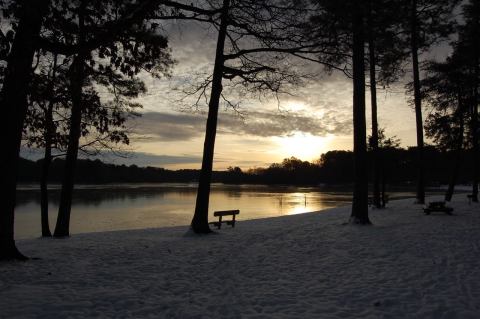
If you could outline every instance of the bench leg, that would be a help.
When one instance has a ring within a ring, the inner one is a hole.
[[[219,216],[219,220],[218,229],[222,228],[221,227],[222,221],[222,216]]]

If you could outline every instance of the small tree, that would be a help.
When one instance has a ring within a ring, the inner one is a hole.
[[[52,149],[56,149],[56,156],[62,156],[67,150],[68,145],[69,123],[68,119],[72,105],[68,87],[68,59],[63,58],[62,63],[57,63],[58,56],[53,54],[52,61],[49,60],[50,55],[44,54],[41,59],[46,60],[39,63],[30,91],[30,106],[26,121],[24,137],[28,146],[44,148],[44,156],[40,181],[41,189],[41,206],[42,236],[50,236],[48,217],[48,189],[47,185],[50,165],[53,157]],[[129,144],[128,131],[125,125],[127,118],[136,115],[135,109],[142,106],[129,100],[146,91],[143,83],[135,79],[126,79],[114,73],[104,70],[93,75],[97,86],[101,85],[108,90],[108,94],[104,94],[102,99],[98,93],[97,87],[89,87],[83,91],[83,108],[80,132],[79,151],[87,155],[96,155],[102,150],[108,149],[116,153],[117,144]]]
[[[387,183],[389,179],[390,172],[395,169],[394,164],[398,159],[395,155],[395,152],[399,149],[400,145],[400,140],[395,137],[397,136],[387,137],[384,129],[380,128],[378,131],[378,156],[382,159],[378,168],[379,172],[380,187],[379,192],[379,208],[384,208],[388,200],[386,193],[386,189]],[[373,152],[373,137],[369,135],[369,147]]]

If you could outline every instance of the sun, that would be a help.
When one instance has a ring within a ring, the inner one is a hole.
[[[328,136],[324,137],[314,136],[310,134],[300,132],[296,132],[292,135],[288,136],[276,137],[275,140],[278,146],[278,152],[281,156],[285,158],[293,156],[298,158],[302,160],[307,160],[309,161],[320,158],[320,154],[324,153],[328,150],[332,137]]]

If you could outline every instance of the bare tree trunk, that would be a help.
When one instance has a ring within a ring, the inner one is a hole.
[[[380,162],[378,146],[379,146],[378,135],[378,126],[377,105],[376,82],[376,72],[375,68],[376,62],[375,50],[374,35],[372,11],[372,5],[371,0],[369,2],[368,25],[369,30],[368,41],[369,55],[370,87],[371,99],[372,133],[371,144],[373,156],[373,203],[376,208],[381,208],[380,197]]]
[[[70,214],[72,207],[73,185],[75,181],[75,170],[78,154],[78,147],[81,133],[82,109],[82,92],[84,68],[84,56],[79,54],[74,61],[71,69],[72,73],[71,77],[70,90],[72,98],[72,113],[70,116],[70,131],[68,137],[68,144],[62,183],[62,189],[60,193],[60,203],[58,209],[57,223],[55,227],[54,237],[65,237],[70,235]]]
[[[57,56],[55,53],[52,68],[52,73],[48,93],[49,91],[50,98],[45,115],[45,121],[46,125],[44,134],[45,150],[40,181],[41,195],[41,221],[42,237],[50,237],[52,236],[49,225],[48,206],[49,206],[48,183],[49,171],[52,160],[52,142],[55,131],[55,125],[53,121],[54,91],[56,78]]]
[[[353,115],[354,137],[354,189],[351,218],[349,222],[357,224],[370,224],[368,213],[368,175],[367,154],[366,131],[365,102],[365,73],[364,60],[365,56],[364,47],[364,22],[362,8],[362,4],[357,4],[355,11],[353,25]]]
[[[474,100],[472,112],[472,136],[473,158],[473,172],[472,195],[472,202],[479,202],[478,195],[479,191],[480,165],[480,151],[479,142],[480,136],[479,117],[478,119],[479,113],[478,109],[480,102],[479,92],[480,70],[480,51],[478,38],[479,34],[478,25],[478,15],[475,21],[475,27],[477,39],[475,43],[475,62],[474,60],[475,65],[474,78],[475,76],[474,85]]]
[[[42,22],[43,17],[47,10],[49,2],[48,0],[26,2],[21,8],[21,14],[10,54],[8,58],[8,64],[0,99],[1,107],[3,114],[3,122],[0,126],[3,149],[0,159],[2,175],[0,181],[3,200],[0,206],[0,260],[27,260],[25,256],[18,251],[14,239],[14,214],[16,198],[16,189],[18,165],[22,133],[27,110],[27,102],[28,86],[30,82],[32,73],[32,62]]]
[[[208,215],[210,188],[213,163],[215,140],[216,136],[219,102],[222,90],[222,82],[224,63],[224,47],[228,22],[228,13],[230,0],[223,0],[221,23],[218,36],[213,74],[208,116],[207,120],[202,162],[196,201],[195,212],[191,224],[192,230],[196,233],[208,233],[212,232],[208,223]]]
[[[44,158],[42,164],[42,168],[40,184],[41,192],[41,221],[42,237],[51,237],[51,233],[49,225],[48,206],[49,206],[48,191],[48,183],[49,171],[52,160],[51,147],[52,140],[51,137],[52,133],[50,128],[51,122],[53,103],[49,103],[48,109],[46,114],[47,120],[47,128],[45,134],[45,149]]]
[[[66,156],[59,207],[56,225],[54,233],[54,237],[64,237],[69,236],[70,217],[74,184],[76,162],[78,155],[79,140],[81,134],[82,102],[82,90],[84,75],[84,56],[80,53],[75,59],[72,65],[72,69],[70,89],[72,98],[72,109],[71,113],[69,139]]]
[[[79,52],[75,58],[70,69],[70,92],[72,99],[72,109],[71,113],[69,138],[65,162],[64,173],[60,198],[59,208],[56,225],[54,233],[54,237],[66,237],[70,235],[69,231],[71,210],[73,192],[75,175],[75,170],[78,154],[79,141],[81,134],[81,123],[83,108],[82,93],[85,76],[85,70],[84,66],[86,58],[86,54],[84,50],[83,45],[85,39],[84,30],[84,18],[85,2],[82,0],[79,13]]]
[[[460,121],[460,128],[458,137],[456,143],[457,147],[455,153],[454,163],[451,176],[447,190],[445,196],[445,201],[450,202],[453,196],[455,186],[458,176],[460,166],[462,149],[464,134],[464,124],[463,115],[459,115],[461,116]]]
[[[411,15],[411,49],[413,70],[414,98],[416,120],[417,140],[417,183],[416,202],[419,204],[424,204],[425,202],[424,161],[423,157],[424,141],[423,124],[421,103],[420,84],[419,72],[418,51],[417,35],[418,36],[416,11],[417,11],[417,0],[412,0]]]
[[[479,201],[478,197],[479,187],[479,169],[480,158],[479,139],[480,131],[478,121],[478,88],[476,88],[475,99],[476,103],[473,107],[472,114],[472,135],[473,157],[473,166],[472,201],[477,202]]]

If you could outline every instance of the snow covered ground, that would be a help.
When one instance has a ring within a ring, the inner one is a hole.
[[[234,229],[227,227],[212,236],[195,236],[188,233],[185,227],[83,234],[65,240],[39,239],[17,241],[19,248],[29,256],[42,258],[38,260],[0,264],[0,318],[322,318],[480,318],[480,205],[468,205],[465,195],[459,195],[451,205],[455,208],[453,217],[439,212],[426,217],[419,206],[412,204],[412,199],[391,202],[386,210],[371,210],[372,226],[344,225],[349,216],[349,207],[341,207],[324,212],[241,222]]]

